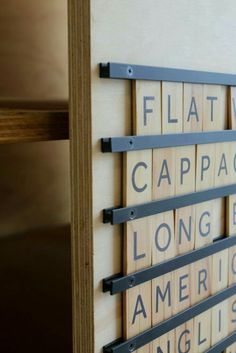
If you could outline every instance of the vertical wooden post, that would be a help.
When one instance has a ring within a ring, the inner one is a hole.
[[[71,188],[72,222],[71,226],[72,232],[72,271],[73,293],[73,348],[74,353],[92,353],[94,350],[93,305],[93,264],[92,249],[93,245],[92,228],[92,183],[91,152],[91,84],[90,45],[90,0],[69,0],[68,5],[69,41],[69,86],[70,138],[71,172]]]

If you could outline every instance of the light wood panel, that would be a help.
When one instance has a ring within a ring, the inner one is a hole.
[[[226,5],[217,0],[212,3],[203,1],[195,2],[184,1],[179,3],[168,0],[164,3],[153,0],[141,1],[124,1],[92,0],[91,5],[91,59],[86,64],[91,65],[92,81],[92,113],[93,127],[91,131],[92,137],[93,171],[93,218],[94,236],[93,240],[94,250],[94,302],[95,352],[101,352],[103,345],[121,336],[121,301],[119,295],[112,297],[101,292],[101,281],[104,277],[120,272],[122,268],[121,251],[121,226],[103,225],[101,211],[104,207],[118,206],[122,203],[121,196],[121,166],[122,160],[119,155],[102,155],[100,151],[100,137],[130,135],[131,100],[130,83],[121,80],[101,80],[98,76],[98,63],[110,61],[128,63],[209,70],[209,71],[234,72],[236,48],[232,45],[231,34],[234,27],[235,17],[234,2],[230,0]],[[82,44],[87,48],[88,38],[81,42],[78,35],[74,42],[77,47]],[[217,40],[214,40],[214,45],[209,45],[215,37],[216,19],[217,17]],[[72,20],[78,24],[78,17],[74,10]],[[227,53],[227,58],[219,54],[223,47]],[[79,79],[78,70],[73,73]],[[77,68],[81,65],[78,59]],[[84,10],[82,6],[77,11]]]

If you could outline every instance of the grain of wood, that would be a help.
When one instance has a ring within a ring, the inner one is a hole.
[[[90,1],[86,0],[82,2],[75,0],[70,0],[68,4],[69,38],[69,85],[70,133],[71,147],[70,151],[71,159],[71,192],[72,218],[71,222],[72,272],[73,317],[73,349],[74,353],[82,352],[87,353],[94,352],[94,319],[93,250],[92,185],[92,142],[91,138],[92,132],[91,117],[91,68],[90,63],[91,59],[90,52]]]
[[[66,103],[60,102],[44,102],[16,101],[10,100],[12,101],[0,101],[0,144],[7,143],[11,143],[33,141],[60,140],[69,138],[69,126],[68,107]]]
[[[176,30],[163,30],[169,22],[169,14],[170,2],[158,2],[154,0],[140,1],[136,7],[130,2],[118,1],[95,0],[91,2],[91,44],[88,37],[79,34],[73,38],[76,46],[81,46],[81,54],[89,45],[92,52],[91,59],[87,63],[92,74],[93,140],[93,189],[94,265],[94,324],[95,338],[94,345],[88,353],[101,352],[103,345],[109,342],[121,337],[121,296],[111,296],[102,293],[101,284],[103,278],[122,271],[121,250],[122,236],[121,227],[102,225],[101,210],[106,207],[117,206],[121,205],[121,157],[117,154],[101,155],[99,142],[101,137],[131,135],[130,127],[130,86],[128,81],[118,80],[99,80],[98,63],[102,61],[111,61],[144,65],[156,65],[168,67],[179,67],[180,61],[175,49],[181,50],[181,65],[185,68],[214,71],[234,72],[236,47],[232,46],[231,34],[234,29],[234,21],[235,15],[233,11],[234,1],[230,0],[227,7],[222,1],[207,2],[202,5],[197,2],[192,4],[191,13],[184,3],[171,2],[172,14],[171,28]],[[209,49],[207,61],[200,59],[206,57],[206,46],[198,46],[198,55],[196,55],[196,42],[191,39],[195,37],[197,28],[200,36],[204,36],[205,41],[210,43],[215,34],[215,29],[211,22],[218,18],[217,26],[219,30],[214,52]],[[82,22],[87,20],[86,15],[80,20],[73,9],[71,13],[71,19],[79,28]],[[220,52],[223,48],[232,55],[227,55],[227,61],[223,55],[215,55],[216,51]],[[195,23],[196,15],[201,19],[202,27],[197,27]],[[77,70],[73,70],[74,79],[79,81],[80,77]],[[75,58],[78,68],[81,64],[81,60]],[[135,18],[135,22],[130,19],[130,14]],[[81,73],[87,68],[82,66]],[[77,0],[83,10],[82,3]],[[182,18],[189,18],[187,22]],[[227,18],[227,26],[224,25]],[[220,16],[224,12],[224,17]],[[188,46],[188,51],[184,50]]]

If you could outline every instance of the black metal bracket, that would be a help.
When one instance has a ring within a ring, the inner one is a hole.
[[[200,144],[205,144],[236,141],[236,130],[224,130],[222,131],[194,132],[188,133],[164,134],[160,135],[140,136],[126,136],[120,137],[102,138],[101,143],[102,147],[101,148],[103,153],[112,152],[122,152],[142,150],[149,149],[162,148],[182,146],[186,146]]]
[[[103,292],[107,292],[109,291],[111,295],[113,295],[124,291],[151,280],[158,277],[187,265],[190,264],[233,246],[236,245],[236,236],[230,236],[230,237],[221,239],[216,241],[212,244],[206,246],[202,248],[197,249],[171,259],[152,266],[138,271],[128,275],[117,274],[103,279]]]
[[[191,70],[150,66],[127,64],[108,62],[110,63],[100,63],[100,78],[120,79],[137,80],[167,81],[174,82],[198,83],[207,84],[230,85],[235,86],[236,84],[236,75],[232,74],[211,72]]]
[[[105,209],[103,211],[103,223],[119,224],[145,217],[168,211],[211,200],[219,198],[228,196],[236,193],[236,184],[232,184],[224,186],[196,192],[173,197],[161,200],[152,201],[148,203],[125,207],[120,207]]]
[[[103,347],[103,353],[129,353],[147,344],[160,337],[164,334],[172,330],[186,322],[191,319],[197,316],[221,302],[236,294],[236,283],[218,293],[183,311],[163,322],[139,334],[132,338],[125,341],[121,339],[111,343]],[[235,333],[233,337],[229,336],[228,341],[225,338],[223,344],[221,341],[219,344],[220,348],[223,345],[225,349],[225,347],[235,341]],[[208,353],[219,352],[216,345],[210,349]],[[218,350],[211,350],[214,348]]]

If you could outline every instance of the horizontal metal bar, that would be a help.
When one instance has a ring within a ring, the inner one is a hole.
[[[181,255],[169,260],[144,269],[140,270],[129,275],[125,275],[119,274],[108,277],[103,280],[103,292],[108,292],[109,290],[111,295],[122,292],[129,289],[146,282],[158,277],[187,265],[193,263],[206,257],[214,254],[218,252],[236,245],[236,236],[232,236],[218,240],[212,244],[206,246],[189,252],[185,254]]]
[[[236,184],[232,184],[224,186],[196,192],[173,197],[161,200],[152,201],[148,203],[137,205],[125,207],[111,208],[103,210],[103,223],[119,224],[141,218],[153,215],[171,210],[176,209],[195,204],[227,196],[236,193]]]
[[[236,332],[235,332],[229,336],[226,337],[206,351],[204,352],[207,353],[222,353],[224,349],[225,349],[231,345],[235,342],[236,342]],[[232,353],[234,353],[233,350]]]
[[[165,134],[160,135],[140,136],[126,136],[120,137],[102,138],[101,142],[102,144],[102,152],[121,152],[141,150],[150,149],[171,147],[184,146],[199,144],[206,144],[215,143],[236,141],[236,130],[225,130],[221,131],[195,132],[187,133]]]
[[[102,348],[104,353],[129,353],[151,342],[166,333],[172,330],[207,310],[211,308],[219,303],[236,294],[236,285],[231,285],[233,286],[227,288],[216,294],[185,310],[165,321],[139,334],[132,338],[125,341],[119,340],[108,345]]]
[[[232,85],[232,86],[236,85],[236,75],[234,74],[221,73],[202,71],[191,70],[150,66],[127,64],[109,62],[107,63],[100,63],[100,77],[103,78],[119,79],[138,80],[166,81],[177,82],[196,83],[209,84]]]

